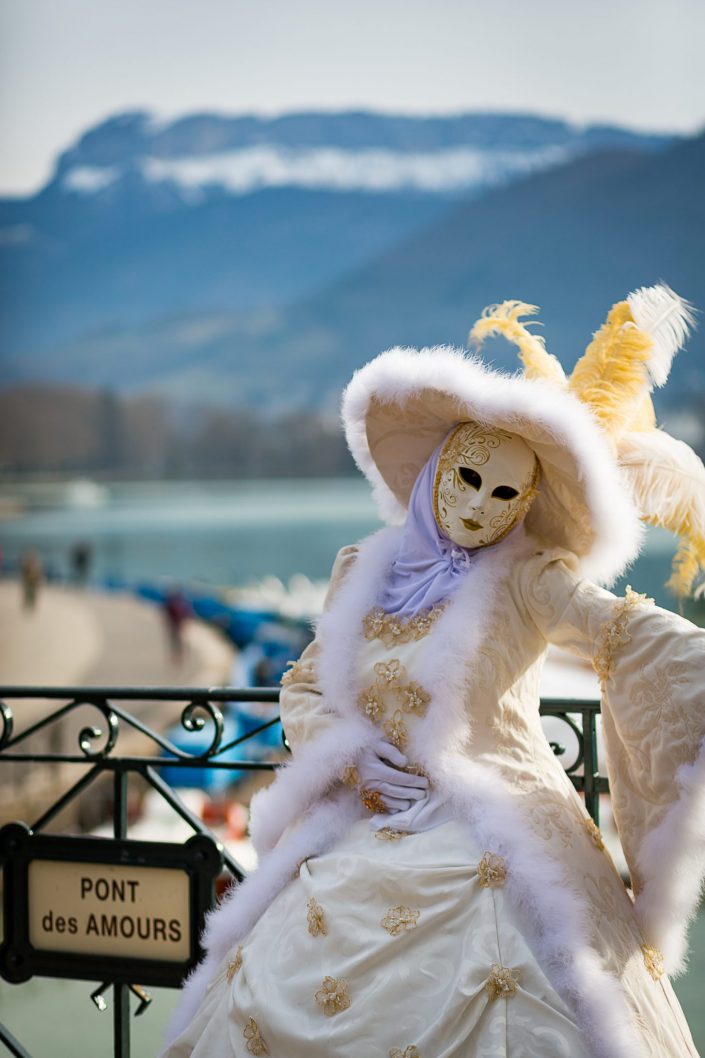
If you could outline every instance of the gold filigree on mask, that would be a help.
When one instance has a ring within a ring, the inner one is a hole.
[[[483,466],[489,461],[492,450],[498,449],[502,442],[511,438],[509,433],[484,428],[477,423],[465,422],[459,424],[449,436],[439,457],[434,484],[434,512],[439,526],[443,529],[443,522],[448,518],[448,509],[457,506],[457,494],[467,491],[467,486],[459,473],[459,465],[474,466]]]
[[[491,534],[487,544],[495,544],[510,532],[513,527],[523,520],[532,504],[538,491],[541,475],[540,465],[536,459],[532,475],[521,489],[519,501],[503,513],[490,520],[490,526]]]
[[[445,536],[462,546],[473,548],[495,544],[510,532],[526,515],[538,491],[541,469],[535,454],[519,436],[503,430],[487,428],[475,422],[463,422],[451,432],[440,454],[434,482],[433,499],[436,522]],[[470,498],[481,486],[487,494],[482,502],[482,520],[477,522],[475,510]],[[477,474],[477,486],[473,485],[461,471],[484,467],[483,475]],[[516,493],[512,497],[494,496],[493,486],[508,486]],[[523,471],[523,479],[516,479]],[[463,514],[472,515],[464,519]]]

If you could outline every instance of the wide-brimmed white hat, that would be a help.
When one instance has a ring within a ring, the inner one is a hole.
[[[470,420],[519,434],[536,453],[542,470],[540,490],[526,518],[526,529],[548,543],[576,553],[588,575],[607,583],[617,576],[637,553],[641,536],[640,517],[606,440],[588,410],[571,394],[557,392],[548,382],[500,373],[458,350],[443,347],[421,349],[395,348],[381,354],[355,374],[343,396],[343,415],[347,440],[355,461],[371,483],[382,515],[390,523],[403,520],[415,479],[433,452],[457,423]]]
[[[391,522],[403,520],[414,482],[429,457],[456,424],[470,420],[519,434],[537,454],[542,470],[540,490],[526,518],[526,529],[546,543],[575,552],[586,574],[603,583],[611,582],[639,552],[642,520],[666,526],[683,538],[671,584],[677,594],[687,594],[705,560],[705,469],[692,451],[657,428],[650,397],[652,387],[665,383],[673,356],[687,336],[692,317],[689,306],[664,285],[641,289],[615,305],[568,379],[558,361],[546,351],[543,340],[529,331],[519,318],[537,309],[513,300],[488,308],[470,333],[478,344],[488,334],[499,331],[519,346],[525,373],[511,376],[488,368],[478,358],[452,348],[390,349],[356,372],[343,396],[343,417],[348,444],[355,460],[372,485],[383,517]]]

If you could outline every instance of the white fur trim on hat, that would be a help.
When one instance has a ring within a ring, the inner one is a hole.
[[[343,417],[347,440],[355,461],[371,483],[383,518],[390,522],[402,520],[415,479],[428,458],[455,424],[471,419],[521,435],[536,453],[543,468],[540,491],[526,519],[527,530],[553,546],[564,547],[579,556],[584,573],[603,583],[611,583],[637,554],[643,534],[639,516],[607,441],[589,410],[570,394],[544,381],[506,375],[487,368],[480,360],[446,346],[419,350],[394,348],[376,357],[354,375],[343,396]]]

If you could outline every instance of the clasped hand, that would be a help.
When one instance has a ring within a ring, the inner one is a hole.
[[[356,764],[360,780],[360,790],[367,792],[377,792],[388,813],[397,813],[406,811],[418,802],[427,799],[429,792],[429,782],[426,776],[410,774],[401,770],[408,765],[408,759],[396,746],[382,739],[363,750]]]

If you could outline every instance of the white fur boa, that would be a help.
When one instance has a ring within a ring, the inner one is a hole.
[[[618,980],[603,968],[600,958],[590,944],[589,910],[584,896],[570,882],[563,867],[550,856],[526,820],[520,800],[512,795],[503,777],[490,766],[473,761],[464,755],[449,754],[442,762],[437,762],[434,779],[440,792],[447,797],[459,818],[468,823],[477,846],[502,855],[509,866],[505,890],[521,929],[550,982],[572,1012],[593,1058],[646,1058],[646,1054],[633,1029],[625,995]]]
[[[552,859],[499,772],[471,760],[466,751],[473,738],[465,707],[476,656],[492,618],[497,594],[528,546],[522,531],[487,551],[470,571],[432,633],[439,649],[427,651],[419,679],[432,695],[427,715],[414,727],[411,755],[425,767],[437,787],[473,832],[478,847],[490,848],[504,856],[508,865],[507,894],[525,934],[550,981],[573,1012],[594,1058],[640,1058],[644,1054],[633,1032],[627,1002],[619,982],[602,968],[599,958],[590,945],[589,912],[584,896],[571,886],[562,865]],[[168,1034],[171,1041],[189,1024],[204,996],[207,984],[232,947],[246,936],[260,916],[292,878],[299,860],[328,851],[352,822],[363,814],[356,796],[338,786],[341,770],[355,759],[361,747],[379,736],[376,729],[357,709],[357,657],[363,641],[362,618],[374,604],[380,581],[398,547],[400,529],[386,528],[363,542],[356,560],[319,625],[319,688],[329,708],[341,718],[333,730],[303,748],[253,804],[253,837],[262,858],[258,870],[234,890],[209,918],[205,936],[206,958],[187,983]]]
[[[691,764],[683,764],[675,776],[681,795],[669,808],[660,823],[644,839],[638,854],[637,865],[644,879],[644,885],[635,902],[635,911],[645,934],[662,952],[667,973],[674,976],[685,971],[687,958],[687,929],[697,911],[705,869],[705,741],[702,742],[696,760]]]

